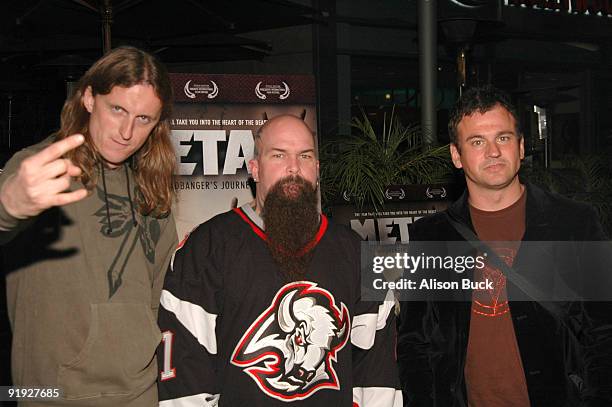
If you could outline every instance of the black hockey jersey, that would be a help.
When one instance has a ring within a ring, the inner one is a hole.
[[[178,249],[167,273],[161,299],[159,322],[164,337],[158,353],[160,371],[159,384],[160,406],[285,406],[289,403],[304,406],[402,406],[394,354],[395,334],[393,302],[360,302],[360,239],[349,228],[332,224],[322,215],[319,229],[311,245],[312,261],[302,280],[288,283],[270,255],[261,218],[248,205],[217,216],[196,228]]]

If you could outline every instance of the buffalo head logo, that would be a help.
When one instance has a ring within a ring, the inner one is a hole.
[[[280,289],[269,308],[260,315],[243,336],[232,354],[231,363],[242,368],[267,395],[285,401],[301,400],[324,388],[339,389],[340,384],[334,368],[338,352],[345,346],[349,337],[350,323],[348,310],[342,302],[338,306],[333,297],[327,290],[317,287],[316,283],[302,281],[288,284]]]

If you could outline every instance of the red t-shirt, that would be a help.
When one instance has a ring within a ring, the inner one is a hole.
[[[472,309],[468,344],[464,374],[466,383],[469,407],[526,407],[530,406],[525,377],[520,354],[517,343],[506,293],[506,278],[500,271],[487,265],[483,270],[475,270],[474,279],[479,282],[488,279],[493,282],[493,290],[474,290],[472,296]],[[500,258],[511,266],[519,247],[525,228],[525,210],[526,196],[524,192],[520,199],[511,206],[498,211],[483,211],[470,206],[470,213],[476,233],[481,240],[487,242],[506,242],[502,245],[490,244]]]

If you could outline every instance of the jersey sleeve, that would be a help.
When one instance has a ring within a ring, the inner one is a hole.
[[[184,407],[191,406],[216,406],[220,395],[219,385],[217,381],[217,348],[216,323],[220,314],[217,299],[222,289],[222,277],[215,264],[215,251],[212,246],[214,241],[211,237],[211,229],[205,224],[197,228],[179,247],[171,261],[164,281],[159,310],[159,325],[162,332],[162,342],[158,351],[158,362],[160,373],[158,382],[160,406]]]
[[[395,354],[396,335],[394,310],[395,304],[392,292],[390,290],[383,302],[361,302],[357,304],[356,310],[351,331],[351,341],[353,348],[353,405],[360,407],[399,407],[403,405],[401,392],[399,384]]]
[[[362,301],[360,295],[357,296],[358,300],[354,307],[351,331],[351,340],[353,360],[353,407],[399,407],[403,405],[402,393],[400,388],[395,354],[396,338],[395,313],[395,302],[393,292],[389,291],[384,301]],[[355,257],[357,261],[356,267],[359,271],[360,247],[360,239],[358,239]],[[357,287],[360,293],[360,278]]]
[[[178,243],[175,220],[171,212],[162,222],[162,229],[160,235],[161,236],[156,248],[153,283],[152,286],[152,295],[151,306],[153,315],[158,316],[159,303],[165,275],[167,271],[170,261],[173,257]]]

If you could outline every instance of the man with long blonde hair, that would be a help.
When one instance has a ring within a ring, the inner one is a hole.
[[[52,396],[62,405],[99,405],[149,406],[157,404],[155,350],[162,336],[155,322],[164,274],[177,242],[176,228],[170,210],[174,194],[172,180],[175,158],[169,138],[169,121],[172,103],[172,89],[166,70],[152,55],[132,47],[121,47],[108,52],[86,72],[62,109],[60,130],[45,140],[18,153],[8,162],[0,179],[0,242],[5,244],[5,267],[9,316],[13,332],[12,377],[16,386],[56,388],[60,391]]]

